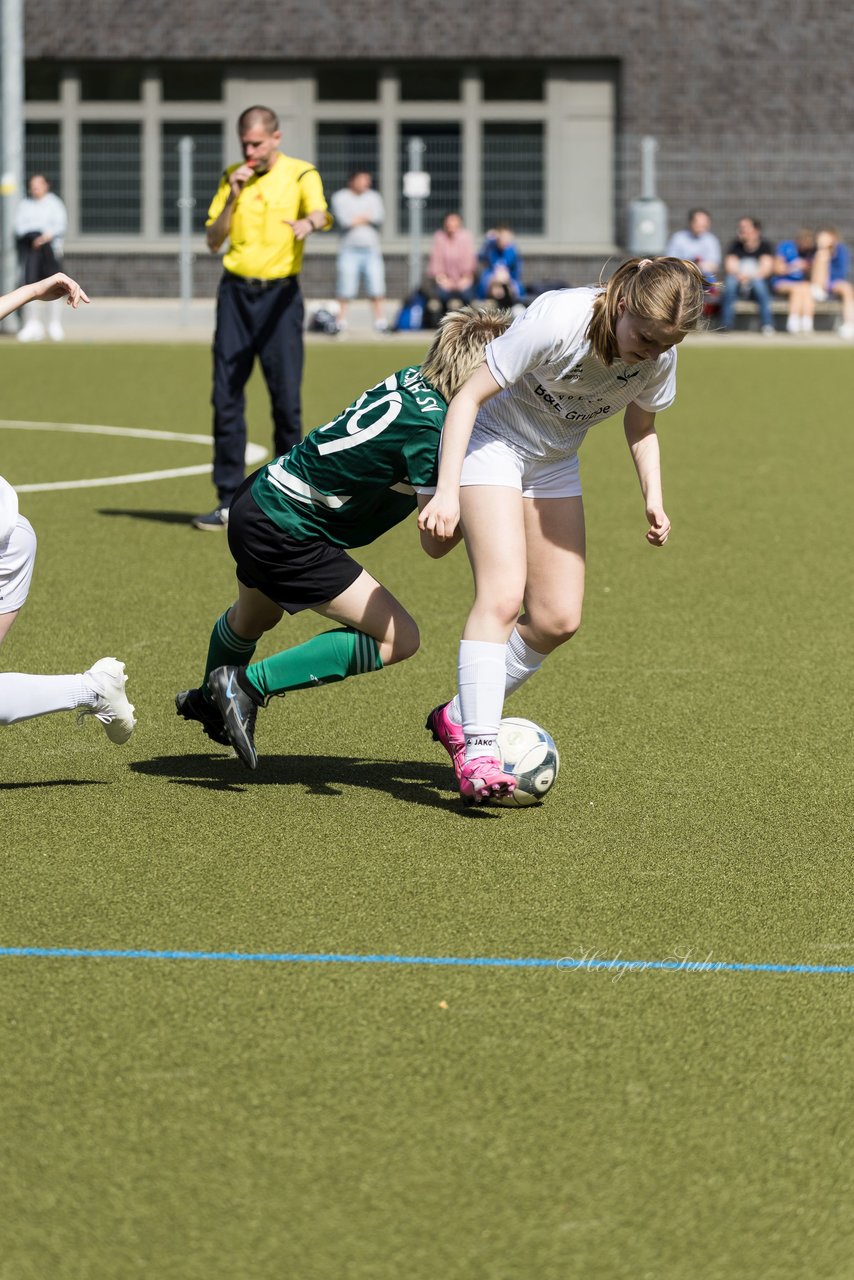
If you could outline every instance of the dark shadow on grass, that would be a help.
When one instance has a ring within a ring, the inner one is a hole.
[[[98,785],[110,785],[104,780],[59,779],[61,780],[48,780],[13,782],[0,782],[0,791],[19,789],[56,787],[68,787]]]
[[[187,512],[147,509],[98,509],[98,515],[125,517],[168,524],[189,524],[193,518],[199,512]]]
[[[267,755],[259,758],[257,771],[248,771],[236,758],[195,754],[183,756],[163,756],[131,763],[130,768],[139,773],[165,778],[176,784],[220,791],[241,792],[260,785],[295,785],[303,787],[306,794],[338,798],[346,787],[358,787],[384,793],[398,800],[456,812],[464,817],[495,819],[497,812],[461,805],[449,767],[429,762],[376,760],[346,757],[301,755]]]

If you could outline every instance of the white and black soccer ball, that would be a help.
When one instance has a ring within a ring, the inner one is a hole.
[[[504,770],[516,777],[517,785],[513,793],[491,802],[506,807],[524,807],[541,802],[555,783],[559,771],[559,754],[551,735],[542,727],[527,719],[508,717],[501,721],[498,739],[499,753]]]

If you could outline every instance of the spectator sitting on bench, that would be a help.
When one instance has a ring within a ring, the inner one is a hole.
[[[851,257],[849,249],[840,238],[836,228],[824,227],[818,231],[816,239],[816,253],[813,261],[811,278],[813,298],[817,301],[824,301],[831,297],[839,298],[842,305],[842,322],[838,331],[841,338],[854,340],[854,288],[849,280]]]
[[[521,278],[521,258],[515,244],[513,231],[504,223],[487,232],[479,255],[483,270],[479,280],[478,295],[481,299],[491,300],[501,307],[511,307],[518,302],[524,290]]]
[[[721,262],[721,250],[718,238],[711,230],[711,215],[703,208],[695,208],[689,211],[687,228],[675,232],[669,237],[664,256],[675,257],[694,262],[703,274],[708,289],[714,287]]]
[[[751,298],[759,305],[761,332],[765,335],[773,334],[774,328],[771,302],[770,281],[774,265],[772,245],[761,235],[761,224],[754,217],[744,216],[737,223],[737,237],[728,247],[725,262],[726,277],[721,307],[722,331],[728,331],[734,327],[736,304],[739,298]]]
[[[434,233],[427,273],[432,295],[445,305],[452,304],[453,308],[468,304],[473,300],[476,288],[477,258],[471,233],[464,226],[461,216],[456,211],[445,214],[441,228]]]
[[[807,228],[800,228],[793,239],[785,240],[779,243],[775,252],[773,290],[776,295],[788,298],[789,308],[786,326],[787,332],[794,334],[813,331],[814,325],[815,301],[813,297],[811,282],[811,273],[816,244],[814,232]]]

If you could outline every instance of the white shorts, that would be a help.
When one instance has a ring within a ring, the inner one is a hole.
[[[37,543],[34,531],[26,518],[19,515],[16,523],[6,541],[0,543],[0,614],[14,612],[20,609],[27,598],[34,567]]]
[[[507,442],[474,431],[463,464],[460,482],[461,487],[478,485],[514,488],[527,498],[551,498],[580,497],[582,493],[577,453],[557,460],[530,459],[520,454]],[[417,488],[420,494],[434,494],[435,488]]]

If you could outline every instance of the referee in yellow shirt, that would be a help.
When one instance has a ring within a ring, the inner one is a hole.
[[[279,149],[281,135],[276,114],[265,106],[251,106],[240,115],[237,128],[245,161],[226,170],[209,209],[206,232],[209,249],[216,254],[228,237],[230,244],[223,260],[224,273],[218,289],[216,329],[213,350],[214,463],[213,476],[219,497],[215,511],[193,518],[195,528],[219,531],[227,526],[230,502],[243,480],[246,437],[244,388],[258,356],[269,389],[274,423],[274,456],[285,453],[302,438],[301,401],[304,308],[298,279],[306,237],[316,230],[325,230],[332,224],[318,171],[309,163],[283,154]]]

